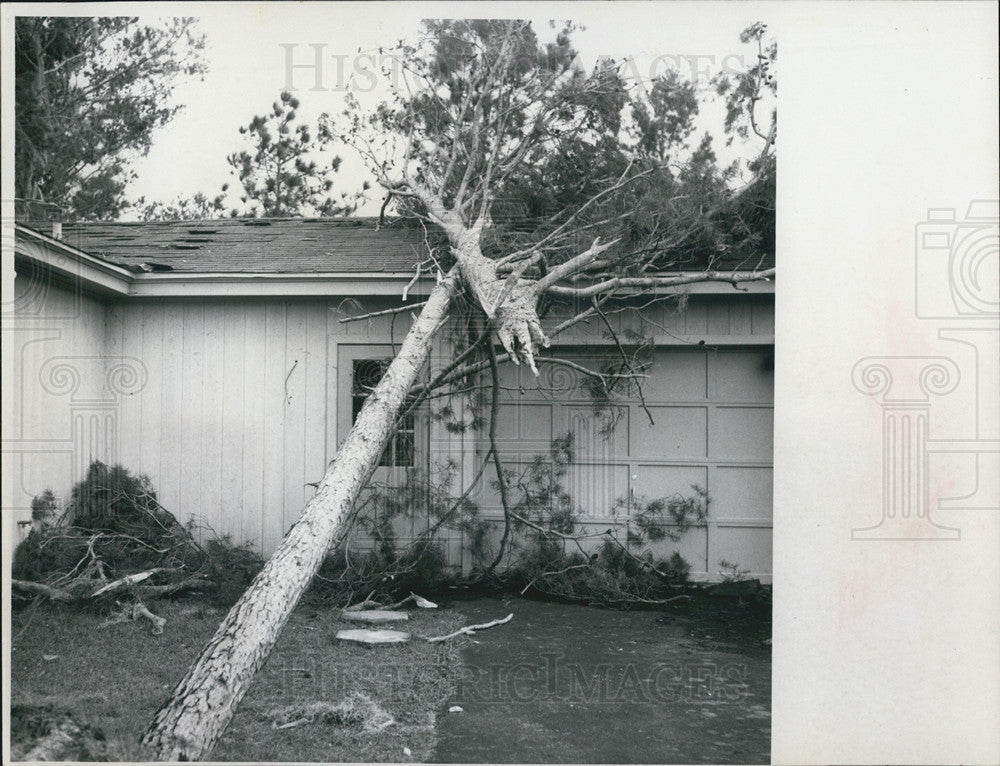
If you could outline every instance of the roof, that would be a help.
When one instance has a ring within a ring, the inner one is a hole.
[[[414,264],[426,250],[423,227],[397,219],[379,225],[375,218],[335,219],[330,218],[96,223],[54,224],[51,235],[23,223],[17,223],[15,269],[28,262],[56,276],[104,294],[135,297],[264,296],[398,295],[407,291],[414,295],[427,295],[435,281],[429,269],[415,275]],[[697,282],[663,290],[703,293],[729,293],[734,288],[726,282]],[[770,268],[774,260],[765,257],[712,265],[718,271]],[[774,293],[772,281],[753,281],[741,286],[742,291]],[[432,228],[428,233],[433,246],[442,233]],[[688,274],[679,265],[675,274]]]
[[[285,219],[226,219],[197,221],[101,222],[63,224],[62,241],[89,254],[136,272],[243,273],[275,274],[290,273],[409,273],[425,251],[423,228],[403,220],[387,220],[379,227],[377,218],[328,218],[312,219],[289,218]]]

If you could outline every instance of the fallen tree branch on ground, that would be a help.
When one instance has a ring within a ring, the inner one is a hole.
[[[132,611],[133,619],[143,618],[147,620],[151,623],[151,633],[154,635],[159,635],[163,633],[166,619],[153,614],[145,605],[140,602],[135,604]]]
[[[31,582],[19,580],[11,580],[12,596],[16,597],[19,595],[16,591],[20,590],[31,597],[44,596],[53,601],[58,601],[68,603],[78,599],[71,593],[63,589],[50,586],[43,583]]]
[[[372,608],[384,610],[391,610],[398,609],[412,602],[421,608],[437,608],[436,604],[416,594],[411,592],[409,596],[391,605],[385,605],[369,598],[361,602],[344,608],[342,611],[347,612],[363,611]]]
[[[107,583],[97,578],[78,578],[56,587],[45,583],[20,580],[12,580],[12,596],[17,599],[27,600],[32,598],[43,597],[62,603],[73,603],[84,602],[101,597],[119,593],[125,588],[130,594],[143,599],[157,598],[177,593],[183,590],[208,587],[214,583],[197,574],[182,580],[160,585],[141,585],[137,584],[160,572],[183,571],[179,570],[164,569],[159,571],[153,570],[124,577],[111,583]],[[95,585],[99,586],[95,590],[91,590]]]
[[[499,619],[486,623],[462,627],[454,632],[443,636],[428,638],[426,640],[431,643],[444,641],[462,635],[474,635],[476,631],[488,629],[509,622],[514,617],[512,612],[504,618]]]
[[[156,568],[146,571],[128,575],[111,582],[93,592],[90,597],[95,598],[99,596],[119,589],[123,587],[134,585],[145,580],[154,575],[162,573],[174,573],[182,571],[176,568]]]

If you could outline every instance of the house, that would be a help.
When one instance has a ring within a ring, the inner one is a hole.
[[[363,397],[363,381],[377,374],[409,326],[407,311],[343,323],[345,317],[398,307],[405,288],[414,303],[434,284],[426,270],[414,281],[414,263],[426,254],[423,230],[397,221],[380,226],[372,219],[235,220],[82,224],[49,231],[40,225],[16,225],[14,297],[4,305],[4,516],[9,526],[29,518],[32,497],[49,487],[64,498],[94,458],[150,475],[161,503],[183,521],[193,516],[236,541],[250,540],[268,555],[291,526],[334,456]],[[691,484],[707,488],[711,501],[708,520],[673,545],[691,565],[693,577],[716,578],[723,558],[766,580],[771,574],[771,519],[774,308],[773,282],[756,282],[737,290],[727,284],[692,284],[683,312],[670,301],[611,315],[621,330],[639,321],[655,338],[654,361],[642,392],[614,405],[615,429],[606,430],[573,366],[543,364],[538,381],[522,368],[505,365],[497,438],[506,460],[517,464],[546,451],[554,436],[573,433],[578,455],[565,480],[588,528],[607,529],[616,499],[689,494]],[[460,481],[470,481],[488,449],[483,432],[450,430],[433,418],[419,415],[407,423],[375,473],[389,479],[451,457],[459,464]],[[617,347],[601,322],[592,320],[559,336],[549,354],[590,366],[615,362]],[[499,502],[486,481],[472,495],[488,518],[503,518]],[[461,536],[456,532],[447,542],[448,561],[459,568],[470,564]],[[449,332],[438,333],[431,364],[440,366],[453,357]]]

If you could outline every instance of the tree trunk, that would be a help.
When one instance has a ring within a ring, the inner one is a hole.
[[[158,711],[142,739],[152,757],[165,760],[199,760],[209,755],[230,721],[236,707],[268,657],[294,607],[312,579],[389,441],[396,416],[429,352],[433,335],[443,324],[459,278],[455,268],[436,286],[378,386],[367,400],[343,446],[302,515],[265,566],[227,616],[198,659]]]

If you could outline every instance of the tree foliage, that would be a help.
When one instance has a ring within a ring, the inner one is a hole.
[[[239,131],[251,148],[228,155],[228,160],[243,191],[240,198],[246,209],[232,211],[233,216],[240,213],[268,217],[297,216],[331,216],[348,214],[357,208],[357,197],[342,193],[338,200],[333,193],[333,176],[340,166],[341,158],[335,155],[331,157],[329,150],[334,141],[327,115],[323,115],[315,130],[298,121],[299,100],[287,91],[283,91],[268,113],[255,116]]]
[[[223,186],[223,193],[211,198],[200,192],[188,197],[177,197],[174,201],[166,203],[158,202],[147,202],[145,197],[141,197],[133,204],[140,220],[153,221],[201,220],[224,217],[226,209],[224,193],[227,187]]]
[[[529,23],[491,20],[426,21],[422,40],[399,51],[406,79],[395,98],[366,120],[356,107],[348,112],[351,128],[343,138],[361,149],[378,176],[401,195],[402,212],[426,214],[418,195],[403,195],[402,188],[415,185],[434,192],[448,210],[460,196],[460,217],[471,225],[485,209],[490,217],[484,228],[484,254],[502,256],[539,245],[548,265],[581,251],[595,232],[620,242],[601,261],[615,263],[621,276],[682,263],[710,267],[721,258],[731,260],[761,249],[766,220],[734,225],[727,215],[737,167],[719,167],[709,133],[697,134],[698,99],[696,86],[673,70],[647,83],[629,83],[613,61],[603,60],[589,75],[583,71],[571,42],[574,26],[567,23],[551,43],[541,44]],[[728,95],[726,132],[743,141],[749,137],[740,120],[755,109],[763,81],[772,92],[776,84],[762,62],[741,76],[737,85],[716,85]],[[743,42],[761,42],[767,28],[759,24],[742,33]],[[773,156],[774,134],[764,152]],[[766,47],[773,62],[774,44]]]
[[[124,195],[127,184],[136,175],[130,168],[132,160],[149,152],[156,131],[171,120],[181,107],[170,102],[177,81],[206,71],[201,55],[205,39],[196,33],[194,19],[178,18],[147,25],[132,17],[17,17],[15,21],[15,186],[18,199],[49,203],[59,207],[64,215],[85,219],[112,219],[127,205]]]

